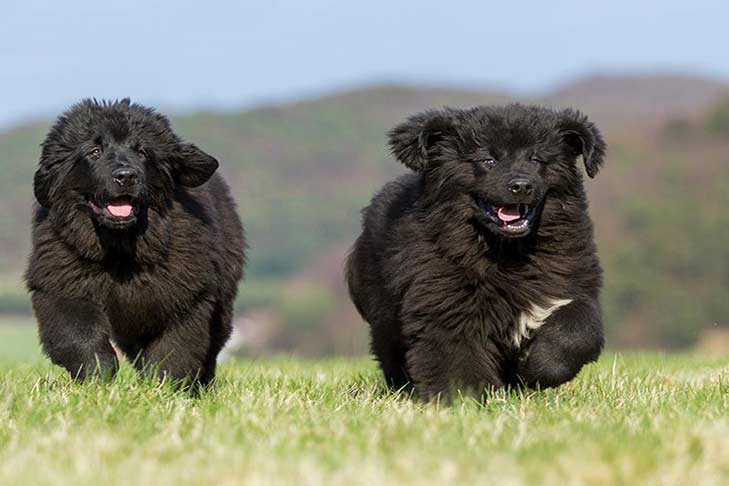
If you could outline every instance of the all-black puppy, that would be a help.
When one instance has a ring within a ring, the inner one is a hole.
[[[44,352],[78,379],[97,373],[114,374],[119,364],[110,340],[140,368],[155,368],[168,377],[205,384],[215,376],[216,357],[231,333],[233,303],[243,271],[245,243],[243,229],[225,181],[215,173],[219,162],[192,144],[183,142],[172,130],[169,121],[155,110],[124,100],[116,102],[82,101],[60,116],[43,143],[41,159],[34,180],[34,192],[39,205],[35,207],[32,232],[33,249],[26,275]]]
[[[597,128],[581,113],[571,110],[559,111],[538,107],[513,104],[499,107],[479,107],[467,110],[446,109],[418,114],[389,132],[389,144],[395,156],[415,173],[402,176],[384,186],[363,213],[363,230],[353,248],[347,264],[347,282],[356,308],[371,327],[372,348],[390,385],[400,387],[410,383],[428,399],[456,388],[472,390],[522,384],[545,387],[556,386],[573,378],[585,364],[598,358],[604,343],[599,300],[601,269],[597,258],[581,172],[574,162],[581,155],[589,176],[594,178],[603,162],[606,146]]]

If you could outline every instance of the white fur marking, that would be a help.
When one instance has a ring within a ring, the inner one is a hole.
[[[561,307],[572,302],[572,299],[557,299],[551,301],[547,307],[540,307],[532,304],[532,308],[528,311],[522,312],[518,319],[516,327],[513,336],[513,342],[517,348],[521,345],[522,340],[527,339],[532,331],[537,329],[542,326],[552,313]]]

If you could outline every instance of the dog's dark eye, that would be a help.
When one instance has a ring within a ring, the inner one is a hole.
[[[101,155],[101,149],[97,147],[94,147],[87,155],[87,157],[93,160],[97,160]]]
[[[544,164],[545,162],[544,160],[539,158],[540,157],[534,156],[533,156],[531,160],[532,162],[540,164]]]
[[[497,162],[495,159],[491,158],[485,158],[487,159],[483,159],[480,163],[485,166],[490,167],[496,166]]]
[[[138,155],[143,158],[147,158],[147,151],[143,148],[138,148],[137,151]]]

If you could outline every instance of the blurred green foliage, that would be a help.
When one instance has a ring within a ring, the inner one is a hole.
[[[713,134],[723,136],[729,136],[729,95],[721,100],[710,110],[706,119],[706,126],[708,131]]]
[[[281,315],[288,324],[299,332],[306,333],[314,331],[318,325],[335,306],[335,298],[331,290],[314,282],[295,282],[284,289],[278,303]]]
[[[251,244],[246,278],[235,306],[240,313],[263,308],[275,313],[284,326],[279,334],[287,349],[297,350],[297,343],[315,336],[325,351],[339,351],[332,341],[335,332],[354,335],[362,327],[341,289],[342,250],[352,243],[359,229],[361,209],[383,182],[405,170],[387,154],[384,133],[409,114],[431,106],[467,106],[503,100],[479,93],[414,89],[384,86],[280,107],[268,107],[246,112],[200,113],[172,118],[176,131],[221,160],[221,170],[233,189]],[[655,121],[622,129],[623,119],[604,127],[610,148],[608,165],[596,180],[587,182],[605,274],[604,308],[611,346],[686,347],[704,330],[715,325],[729,326],[729,155],[729,96],[696,119],[677,115],[667,122]],[[29,313],[29,301],[19,278],[29,247],[29,223],[32,200],[32,178],[47,123],[39,123],[0,134],[1,161],[0,198],[4,210],[0,212],[0,274],[9,276],[0,282],[0,313]],[[348,316],[351,321],[333,330],[330,315]],[[336,260],[324,270],[318,268],[327,258]]]

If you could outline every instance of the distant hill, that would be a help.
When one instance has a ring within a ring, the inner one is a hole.
[[[243,313],[264,316],[267,324],[259,351],[292,350],[308,354],[363,351],[366,344],[363,327],[356,317],[342,287],[341,262],[359,227],[359,210],[382,183],[405,170],[386,153],[384,132],[409,114],[430,107],[499,103],[515,99],[503,93],[383,85],[282,105],[229,113],[200,112],[172,117],[178,132],[220,159],[221,169],[233,187],[252,244],[248,282],[244,284],[239,306]],[[536,101],[561,106],[574,105],[602,124],[610,146],[607,169],[588,185],[600,250],[606,269],[605,308],[613,345],[681,346],[691,344],[703,327],[728,324],[729,306],[724,297],[729,289],[722,269],[729,269],[729,257],[717,239],[729,226],[726,196],[729,192],[728,143],[720,136],[708,134],[701,122],[703,115],[728,88],[725,83],[698,78],[670,76],[595,77],[571,83]],[[0,310],[28,308],[19,278],[28,250],[32,176],[39,154],[39,145],[49,124],[39,123],[0,133],[3,176],[0,180],[0,276]],[[667,135],[665,120],[679,125],[682,139]]]
[[[599,118],[616,122],[644,122],[670,116],[691,114],[704,109],[721,95],[729,91],[729,84],[724,81],[686,75],[655,75],[621,76],[596,75],[565,84],[546,96],[545,101],[558,105],[565,105],[578,107],[588,113],[595,113]]]

